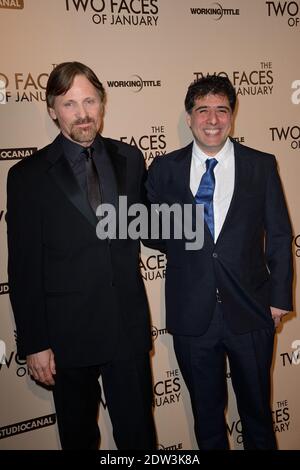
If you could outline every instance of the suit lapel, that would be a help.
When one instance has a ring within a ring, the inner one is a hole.
[[[86,196],[80,187],[67,160],[63,155],[63,151],[60,134],[55,140],[51,146],[49,146],[47,158],[51,165],[48,169],[48,173],[56,184],[63,192],[69,200],[81,213],[89,222],[91,225],[95,226],[98,220],[96,216],[93,212],[90,206]]]
[[[115,179],[116,187],[116,192],[114,200],[114,205],[117,215],[116,221],[117,225],[117,231],[119,224],[119,196],[126,196],[128,191],[127,184],[127,159],[124,155],[119,153],[119,149],[115,142],[111,140],[106,138],[102,138],[104,145],[104,150],[108,156],[110,160],[112,167]]]
[[[240,199],[239,197],[241,189],[245,189],[250,186],[251,186],[253,170],[251,160],[248,159],[244,147],[234,141],[233,140],[234,148],[235,169],[234,180],[234,189],[232,199],[219,235],[216,244],[218,243],[227,227],[231,222],[232,216],[240,203]]]
[[[176,194],[178,194],[178,199],[185,204],[186,203],[195,204],[195,200],[193,195],[190,189],[190,173],[193,142],[186,147],[179,153],[175,162],[176,165],[175,170],[174,184],[176,188]]]
[[[116,179],[118,195],[127,195],[127,160],[124,156],[119,153],[119,149],[117,145],[110,139],[102,138],[104,145],[105,149],[109,156],[112,164]]]

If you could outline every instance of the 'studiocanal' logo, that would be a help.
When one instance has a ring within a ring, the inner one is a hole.
[[[0,295],[8,294],[9,292],[9,285],[6,281],[6,283],[0,283]],[[2,221],[2,216],[4,212],[5,211],[1,211],[1,219]]]
[[[37,149],[36,147],[29,148],[18,148],[0,149],[0,161],[16,160],[20,160],[27,157],[31,155],[38,150]]]
[[[23,9],[24,7],[24,0],[0,0],[0,8],[7,9]]]
[[[47,427],[56,424],[56,414],[50,414],[43,416],[39,417],[5,426],[0,428],[0,439],[2,439],[35,430]]]

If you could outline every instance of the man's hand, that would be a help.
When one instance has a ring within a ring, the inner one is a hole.
[[[270,306],[272,317],[274,321],[275,327],[276,327],[280,324],[282,317],[283,316],[289,313],[289,311],[287,311],[274,307]]]
[[[56,372],[55,365],[54,354],[51,348],[43,351],[33,354],[27,356],[27,364],[30,375],[32,375],[34,379],[46,385],[54,385],[55,383],[53,376]]]

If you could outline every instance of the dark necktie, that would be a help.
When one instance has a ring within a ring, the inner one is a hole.
[[[89,202],[91,206],[95,213],[97,208],[101,202],[100,183],[95,163],[93,157],[93,148],[89,147],[84,151],[86,158],[86,170],[87,190],[87,194]]]
[[[206,163],[206,171],[203,175],[200,182],[195,198],[197,204],[204,203],[204,218],[207,225],[214,239],[214,221],[213,198],[215,186],[215,182],[214,169],[218,162],[215,158],[208,158],[205,163]]]

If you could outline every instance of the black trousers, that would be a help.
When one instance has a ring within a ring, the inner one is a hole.
[[[101,389],[98,379],[101,374],[105,398],[112,424],[114,437],[117,448],[125,450],[147,449],[152,450],[156,448],[156,438],[152,410],[152,380],[149,355],[144,353],[143,355],[123,360],[116,360],[103,365],[77,368],[62,368],[58,367],[53,392],[58,426],[62,449],[67,450],[77,450],[98,449],[100,442],[100,431],[98,425],[98,413],[101,394]]]
[[[226,354],[229,360],[232,384],[236,397],[238,409],[242,425],[243,443],[245,449],[276,449],[276,444],[270,402],[270,372],[273,352],[274,328],[258,330],[238,335],[231,332],[227,325],[222,313],[222,304],[217,304],[213,319],[207,331],[204,335],[196,337],[186,336],[174,336],[174,347],[178,363],[190,394],[195,424],[195,433],[199,449],[208,450],[229,448],[226,424],[224,413],[227,402],[226,369]]]

